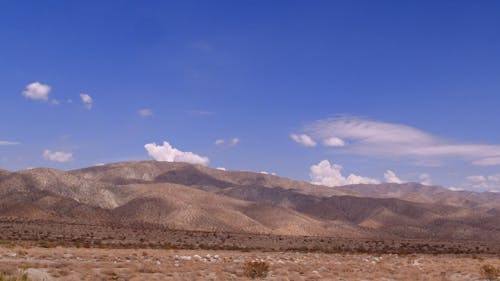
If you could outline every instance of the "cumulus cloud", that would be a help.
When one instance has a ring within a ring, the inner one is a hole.
[[[45,160],[53,161],[58,162],[68,162],[73,160],[73,154],[68,152],[57,151],[45,150],[42,155]]]
[[[338,138],[344,141],[343,152],[367,156],[388,157],[405,157],[414,159],[419,163],[435,163],[439,159],[450,157],[457,157],[471,162],[476,165],[500,165],[500,145],[494,145],[453,142],[409,126],[399,124],[376,121],[364,118],[352,117],[342,117],[315,121],[304,128],[313,143],[315,139],[325,142],[332,138]]]
[[[331,138],[324,139],[322,142],[322,143],[324,146],[335,147],[341,147],[345,146],[345,142],[341,139],[337,137],[329,137]]]
[[[299,135],[295,134],[291,134],[290,137],[296,142],[304,146],[309,147],[313,147],[317,145],[317,143],[309,136],[305,134],[301,134]]]
[[[93,100],[91,96],[87,94],[83,93],[81,95],[80,93],[80,98],[85,107],[89,110],[91,110],[93,106]]]
[[[236,138],[232,138],[231,141],[231,145],[235,146],[236,145],[240,142],[240,139],[235,137]]]
[[[378,180],[353,174],[346,177],[342,175],[342,171],[343,167],[341,165],[335,164],[332,165],[328,160],[324,160],[319,163],[310,167],[310,173],[311,183],[318,185],[322,185],[334,187],[335,186],[340,186],[354,184],[376,184],[380,183]]]
[[[25,91],[23,91],[22,95],[27,98],[29,99],[47,101],[49,97],[49,94],[52,88],[48,85],[37,82],[33,82],[33,83],[27,85]]]
[[[428,186],[432,185],[432,179],[430,175],[426,173],[422,173],[419,177],[421,184],[426,185],[430,185]]]
[[[224,145],[225,144],[225,140],[223,139],[217,139],[215,142],[216,145]]]
[[[176,162],[183,162],[202,165],[207,166],[209,163],[209,158],[201,156],[191,152],[185,152],[177,149],[173,147],[165,140],[162,145],[156,145],[156,143],[149,143],[144,146],[147,151],[149,155],[157,161]]]
[[[138,112],[138,113],[141,117],[145,118],[153,116],[154,113],[153,110],[145,108],[146,109],[140,109]]]
[[[0,146],[17,145],[21,144],[19,142],[9,141],[0,141]]]
[[[222,167],[218,167],[216,168],[217,170],[226,171],[226,168]]]
[[[403,181],[397,176],[395,172],[391,170],[387,170],[384,174],[384,178],[387,183],[394,183],[401,184]]]

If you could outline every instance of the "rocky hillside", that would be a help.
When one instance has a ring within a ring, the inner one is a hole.
[[[389,239],[404,238],[455,240],[467,239],[478,240],[500,240],[500,195],[492,193],[457,192],[440,187],[426,186],[414,183],[401,184],[357,185],[334,188],[314,185],[265,174],[235,171],[222,171],[192,164],[144,161],[111,164],[70,171],[61,171],[50,169],[34,169],[16,172],[0,171],[0,217],[8,217],[107,225],[137,225],[144,224],[165,226],[176,229],[222,231],[249,233],[267,233],[293,235],[313,235],[338,237],[381,238]]]

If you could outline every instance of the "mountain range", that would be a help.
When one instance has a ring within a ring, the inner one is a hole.
[[[418,239],[500,241],[500,194],[489,192],[453,191],[443,187],[422,185],[418,183],[395,184],[391,183],[326,187],[266,174],[238,171],[224,171],[193,164],[150,161],[110,164],[69,171],[41,168],[12,172],[0,170],[0,218],[13,218],[99,225],[134,225],[141,224],[156,225],[174,229],[247,233],[383,239]]]

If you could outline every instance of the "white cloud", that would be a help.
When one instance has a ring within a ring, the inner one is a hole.
[[[71,153],[59,151],[55,151],[45,150],[43,153],[43,158],[46,160],[58,162],[68,162],[73,160],[73,154]]]
[[[27,84],[25,91],[21,94],[27,98],[35,100],[40,100],[47,101],[49,97],[49,94],[52,88],[48,85],[37,82],[34,82],[28,85]]]
[[[185,112],[192,115],[205,116],[210,116],[215,114],[215,112],[200,110],[189,110]]]
[[[221,146],[226,144],[226,143],[231,146],[236,146],[240,141],[240,139],[236,137],[235,137],[231,139],[226,141],[227,140],[222,139],[218,139],[214,142],[216,146],[217,145]]]
[[[500,165],[500,157],[498,156],[494,157],[488,157],[481,159],[480,159],[473,161],[473,164],[479,166],[489,166]]]
[[[57,105],[55,106],[60,105],[60,101],[55,99],[53,99],[52,101],[51,99],[51,104],[53,105]]]
[[[448,187],[446,188],[452,191],[462,191],[465,189],[461,188],[452,187]]]
[[[20,144],[19,142],[7,141],[0,141],[0,146],[14,145],[18,145]]]
[[[217,170],[226,171],[226,168],[222,167],[218,167],[216,168]]]
[[[473,188],[482,189],[492,189],[499,188],[500,186],[500,174],[494,174],[489,176],[481,175],[474,175],[466,177],[465,179],[468,185]]]
[[[150,117],[154,115],[154,114],[153,110],[145,108],[146,109],[140,109],[138,112],[139,115],[144,118]]]
[[[207,166],[209,163],[209,158],[198,155],[191,152],[184,152],[172,147],[167,141],[163,141],[163,146],[157,145],[154,143],[146,144],[145,148],[151,157],[158,161],[175,162],[183,162],[202,165]]]
[[[466,177],[466,180],[472,182],[482,182],[487,181],[487,178],[485,176],[479,175],[473,175],[475,176],[470,176]]]
[[[322,143],[324,146],[335,147],[341,147],[345,146],[345,142],[341,139],[337,137],[331,137],[322,141]]]
[[[324,142],[331,138],[338,138],[349,143],[343,147],[343,152],[367,156],[388,157],[386,158],[401,157],[413,158],[419,163],[423,163],[427,162],[434,163],[443,158],[450,157],[457,157],[469,161],[477,165],[500,165],[500,145],[494,145],[452,142],[412,127],[399,124],[381,122],[363,118],[351,117],[343,117],[322,120],[312,123],[305,127],[305,132],[314,138]]]
[[[82,102],[87,109],[92,109],[93,105],[93,100],[91,96],[87,94],[83,93],[79,95],[81,96],[80,97]]]
[[[236,138],[232,138],[231,141],[231,145],[235,146],[236,145],[240,142],[240,139],[235,137]]]
[[[432,179],[430,175],[426,173],[422,173],[419,177],[421,184],[426,185],[430,185],[428,186],[432,185]]]
[[[317,145],[317,143],[309,136],[305,134],[301,134],[299,135],[295,134],[291,134],[290,137],[296,142],[304,146],[309,147],[313,147]]]
[[[380,183],[378,180],[374,179],[353,174],[350,174],[347,178],[343,176],[341,172],[343,168],[341,165],[335,164],[332,165],[328,160],[324,160],[319,163],[310,167],[310,175],[312,183],[318,185],[322,185],[334,187],[335,186],[340,186],[354,184],[376,184]]]
[[[403,181],[397,176],[395,172],[391,170],[387,170],[384,174],[384,178],[387,183],[394,183],[401,184]]]

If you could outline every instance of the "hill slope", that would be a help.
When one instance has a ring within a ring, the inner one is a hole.
[[[258,173],[218,170],[192,164],[148,161],[120,163],[65,172],[51,169],[34,169],[17,172],[0,172],[0,217],[16,217],[109,225],[114,224],[126,225],[143,223],[179,229],[298,235],[309,235],[378,238],[410,238],[500,240],[499,195],[452,191],[439,187],[430,187],[412,183],[406,184],[359,185],[331,188]]]

